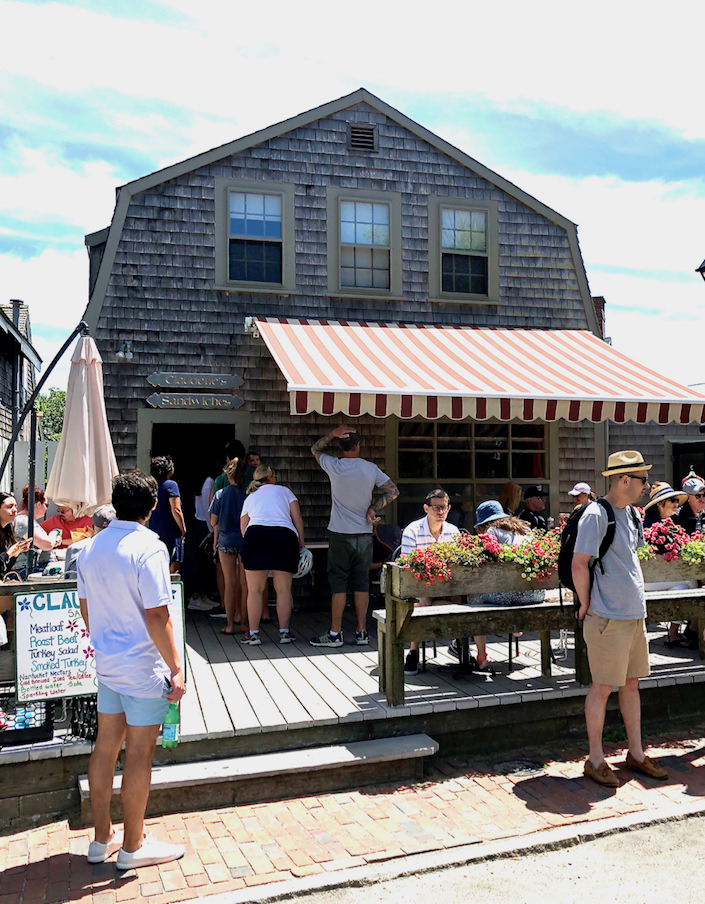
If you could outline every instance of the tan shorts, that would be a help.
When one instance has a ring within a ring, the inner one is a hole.
[[[605,618],[588,613],[583,623],[583,632],[593,684],[609,685],[615,687],[624,687],[628,678],[643,678],[650,674],[645,624],[644,619],[618,620]]]

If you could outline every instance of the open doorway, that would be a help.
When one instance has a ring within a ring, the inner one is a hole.
[[[191,526],[194,518],[194,495],[200,491],[206,476],[216,477],[222,469],[225,459],[224,451],[226,443],[235,437],[235,425],[231,423],[220,424],[210,423],[162,423],[152,424],[151,447],[151,456],[168,455],[173,459],[175,469],[173,478],[179,487],[182,507],[187,526]]]
[[[673,488],[680,488],[682,481],[691,469],[700,476],[705,476],[705,442],[691,442],[689,443],[674,443],[672,447],[673,475]]]

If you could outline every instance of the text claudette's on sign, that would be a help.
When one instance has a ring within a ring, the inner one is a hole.
[[[94,650],[82,616],[76,590],[69,587],[65,590],[15,594],[15,636],[16,692],[19,701],[44,700],[95,693],[97,688]],[[172,601],[169,607],[176,646],[184,663],[183,592],[181,583],[173,583],[172,588]]]

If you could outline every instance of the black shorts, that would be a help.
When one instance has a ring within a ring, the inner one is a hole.
[[[245,533],[240,554],[244,569],[248,571],[279,571],[295,574],[298,568],[299,552],[298,534],[286,527],[271,527],[258,525],[248,527]]]

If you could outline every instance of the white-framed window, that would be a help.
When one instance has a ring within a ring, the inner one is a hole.
[[[339,207],[340,225],[340,287],[372,288],[389,291],[390,285],[390,205],[385,202],[341,199]]]
[[[275,284],[282,284],[283,264],[282,199],[280,194],[230,190],[229,196],[228,280],[236,282],[255,282]]]
[[[350,191],[330,186],[327,197],[328,235],[328,285],[331,292],[337,294],[361,294],[375,296],[398,296],[401,291],[401,203],[399,193]]]
[[[294,185],[237,180],[216,180],[216,211],[217,233],[216,256],[216,283],[221,288],[243,288],[289,292],[295,291],[294,222]]]
[[[429,200],[429,293],[431,298],[449,301],[473,301],[498,302],[497,208],[495,202],[432,196]]]

